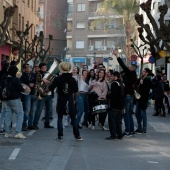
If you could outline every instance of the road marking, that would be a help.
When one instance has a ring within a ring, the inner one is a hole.
[[[36,131],[37,130],[32,130],[26,135],[28,136],[32,136]]]
[[[9,160],[15,160],[17,156],[21,149],[22,148],[15,148],[11,155],[10,154]]]
[[[157,164],[159,162],[151,161],[147,161],[148,163]]]

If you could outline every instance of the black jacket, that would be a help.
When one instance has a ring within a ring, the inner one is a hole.
[[[123,83],[119,80],[115,80],[117,81],[113,81],[113,83],[111,85],[111,94],[109,95],[111,100],[111,108],[117,109],[121,109],[120,110],[124,108],[124,97],[122,93],[121,83]]]
[[[60,76],[55,78],[53,82],[49,87],[49,90],[52,90],[56,88],[57,86],[57,90],[58,96],[65,96],[66,94],[64,93],[65,83],[69,84],[68,85],[68,93],[69,97],[70,95],[74,95],[72,94],[78,92],[78,86],[76,80],[73,78],[71,73],[64,73]]]
[[[134,71],[130,71],[127,67],[123,62],[121,58],[119,58],[121,57],[117,58],[118,63],[119,63],[123,70],[125,74],[123,78],[123,81],[125,85],[125,95],[128,94],[134,94],[134,87],[137,79],[136,72]]]
[[[165,97],[164,96],[164,85],[162,80],[159,80],[153,79],[152,84],[153,84],[154,94],[154,99],[161,98]]]
[[[23,83],[27,85],[28,87],[30,83],[36,84],[34,83],[36,83],[35,74],[33,73],[28,73],[30,74],[23,72],[21,77],[20,78],[21,83]],[[30,87],[31,90],[30,95],[34,95],[35,89],[33,86],[32,88]]]
[[[144,111],[147,107],[147,105],[149,97],[150,89],[152,88],[152,84],[151,79],[150,77],[145,77],[143,80],[143,84],[140,84],[140,79],[137,80],[138,90],[138,91],[141,96],[140,100],[139,98],[140,104],[141,109],[144,109]]]
[[[10,84],[10,94],[9,98],[5,99],[6,100],[12,100],[21,98],[21,92],[24,92],[24,90],[19,79],[16,77],[7,76],[6,79],[6,83]],[[3,84],[3,87],[5,87],[5,81]],[[4,100],[3,98],[2,100]]]

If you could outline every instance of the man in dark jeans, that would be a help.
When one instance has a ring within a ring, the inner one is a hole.
[[[81,138],[78,126],[78,122],[76,118],[74,102],[78,91],[78,86],[76,80],[73,78],[71,73],[68,72],[71,70],[71,64],[66,62],[62,62],[59,66],[59,69],[62,74],[62,75],[56,78],[55,79],[51,85],[50,85],[48,90],[52,90],[56,88],[57,87],[58,96],[57,103],[58,122],[58,139],[59,141],[63,141],[63,115],[65,114],[66,110],[66,108],[69,112],[70,117],[72,122],[73,128],[73,133],[77,141],[83,141],[83,138]]]
[[[125,127],[125,131],[123,135],[128,137],[133,135],[134,133],[134,123],[132,115],[132,109],[134,98],[134,88],[136,80],[137,80],[136,71],[137,66],[133,64],[128,68],[124,63],[115,50],[114,52],[113,50],[113,54],[117,57],[118,64],[119,63],[123,70],[125,74],[123,80],[123,81],[125,85],[125,112],[124,117]]]
[[[114,80],[112,84],[111,85],[111,92],[109,96],[110,100],[111,100],[110,107],[111,107],[109,113],[108,118],[110,134],[111,136],[107,138],[104,139],[108,140],[117,139],[122,139],[122,121],[121,123],[122,114],[124,106],[124,84],[121,82],[120,77],[120,73],[116,71],[113,73],[114,79]]]

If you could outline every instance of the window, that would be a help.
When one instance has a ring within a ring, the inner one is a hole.
[[[21,14],[19,14],[19,31],[21,31]]]
[[[99,9],[102,3],[100,2],[96,4],[98,5],[97,6],[96,11]]]
[[[102,28],[102,24],[100,23],[98,23],[95,27],[96,30],[101,30]]]
[[[27,0],[27,4],[29,8],[30,5],[30,0]]]
[[[116,29],[116,23],[115,22],[111,22],[107,24],[107,29]]]
[[[85,11],[85,4],[78,4],[77,6],[77,10],[78,12],[83,11]]]
[[[76,24],[76,28],[81,29],[85,28],[85,22],[77,22]]]
[[[76,49],[84,49],[84,41],[76,41]]]
[[[24,17],[22,17],[22,31],[24,31]]]
[[[112,48],[113,46],[113,44],[114,42],[110,40],[107,40],[107,46],[108,48]]]
[[[155,5],[156,3],[154,1],[153,5],[153,9],[155,9]]]
[[[31,4],[31,8],[33,12],[33,0],[32,0]]]
[[[73,3],[69,3],[68,6],[68,14],[72,14],[73,12]]]
[[[95,49],[100,50],[102,46],[102,41],[95,41]]]

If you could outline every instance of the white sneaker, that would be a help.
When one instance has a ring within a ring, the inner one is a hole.
[[[94,130],[95,130],[95,126],[92,126],[91,129]]]
[[[101,127],[103,131],[108,131],[108,128],[104,127],[106,126],[101,126]]]
[[[91,123],[90,125],[89,123],[88,128],[91,129],[92,127]]]
[[[13,138],[14,137],[13,134],[9,133],[5,133],[5,136],[3,137],[8,138]]]
[[[23,139],[27,138],[21,133],[19,133],[15,135],[14,138]]]
[[[68,123],[67,120],[64,124],[65,127],[68,127]]]

